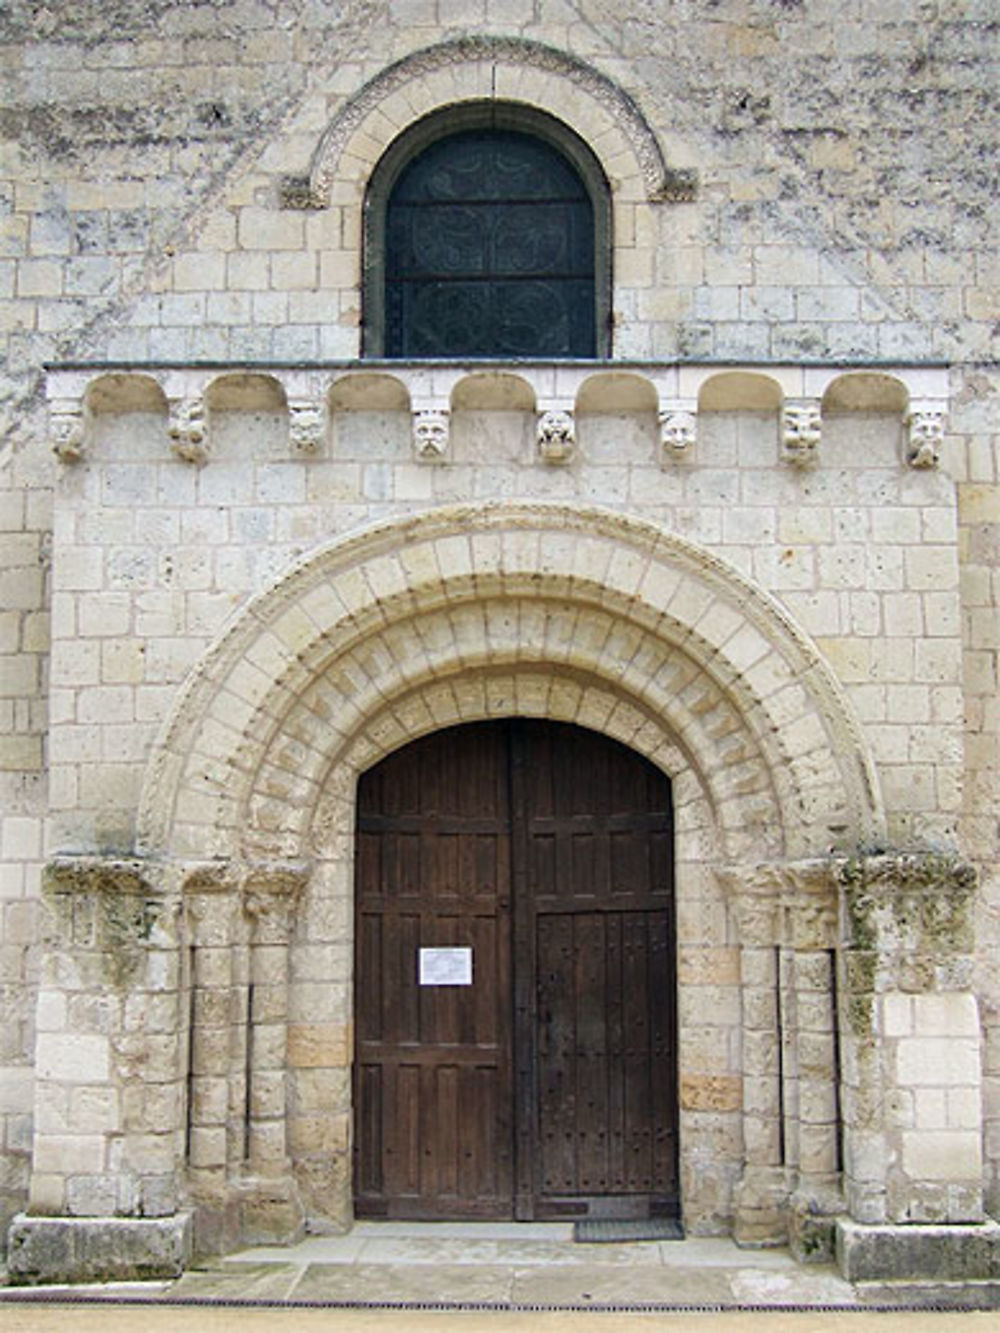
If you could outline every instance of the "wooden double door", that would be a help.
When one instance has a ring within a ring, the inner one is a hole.
[[[355,985],[354,1148],[355,1205],[358,1216],[436,1219],[670,1216],[678,1213],[675,961],[672,816],[669,780],[644,759],[607,737],[566,724],[513,719],[444,729],[405,747],[362,776],[358,792]]]

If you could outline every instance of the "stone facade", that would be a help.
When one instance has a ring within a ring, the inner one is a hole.
[[[0,313],[7,412],[0,470],[0,959],[0,1213],[17,1277],[175,1272],[192,1254],[350,1224],[354,800],[357,775],[407,740],[451,723],[518,714],[572,721],[621,739],[671,776],[676,801],[681,1187],[687,1230],[792,1247],[803,1260],[835,1254],[853,1277],[914,1268],[969,1277],[996,1269],[1000,1158],[997,708],[997,257],[988,217],[992,17],[975,5],[650,5],[584,0],[412,0],[270,8],[233,4],[8,7],[0,165]],[[366,189],[384,155],[421,117],[492,99],[555,118],[591,146],[610,187],[611,356],[587,363],[404,363],[365,358]]]

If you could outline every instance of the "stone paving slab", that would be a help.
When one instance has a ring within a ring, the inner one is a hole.
[[[493,1302],[504,1304],[510,1302],[513,1279],[511,1268],[449,1264],[359,1264],[352,1265],[309,1265],[293,1292],[295,1301],[313,1302],[328,1301],[443,1303]]]
[[[303,1273],[302,1267],[294,1264],[262,1263],[235,1263],[222,1268],[214,1268],[210,1270],[190,1269],[168,1289],[170,1298],[184,1298],[226,1300],[268,1301],[280,1302],[288,1299]]]
[[[431,1264],[534,1266],[549,1268],[554,1266],[587,1267],[597,1264],[601,1266],[656,1267],[663,1266],[659,1243],[586,1245],[538,1240],[498,1240],[399,1238],[366,1241],[358,1257],[361,1262],[414,1265]]]
[[[726,1304],[744,1304],[754,1306],[774,1306],[812,1304],[817,1305],[855,1306],[859,1301],[859,1293],[833,1269],[823,1266],[800,1268],[795,1272],[767,1270],[747,1267],[727,1272],[730,1293]]]
[[[516,1274],[514,1282],[514,1298],[517,1303],[554,1306],[659,1305],[699,1305],[732,1304],[732,1295],[727,1272],[717,1269],[707,1272],[680,1270],[591,1266],[525,1270]]]

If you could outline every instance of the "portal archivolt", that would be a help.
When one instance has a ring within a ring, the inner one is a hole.
[[[309,855],[313,839],[347,828],[355,775],[415,736],[452,723],[507,715],[552,716],[613,735],[683,782],[692,801],[713,831],[714,855],[735,862],[762,855],[804,856],[864,840],[877,832],[881,817],[871,765],[840,688],[811,645],[774,601],[709,554],[648,525],[599,511],[515,504],[439,510],[365,531],[315,553],[254,601],[193,673],[161,735],[147,774],[139,825],[145,849],[188,857]]]

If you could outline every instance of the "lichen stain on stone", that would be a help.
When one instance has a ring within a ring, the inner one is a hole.
[[[116,990],[128,989],[141,969],[154,930],[167,909],[140,862],[84,857],[55,859],[46,866],[42,889],[55,917],[53,923],[59,941],[80,955],[98,956],[102,978]]]

